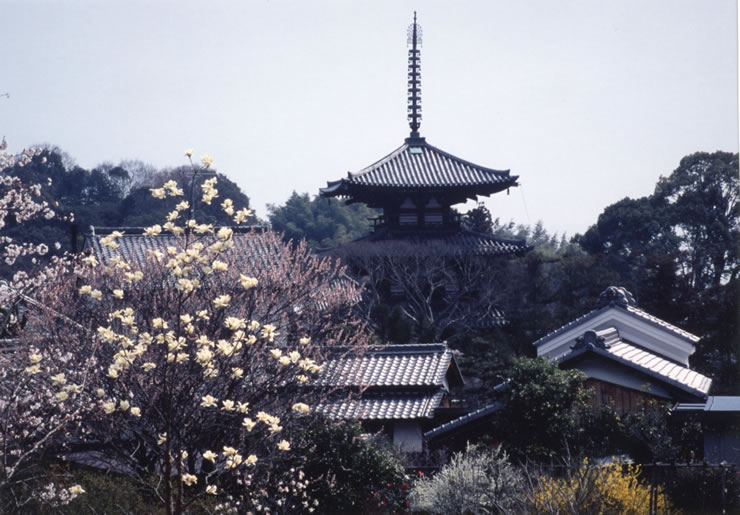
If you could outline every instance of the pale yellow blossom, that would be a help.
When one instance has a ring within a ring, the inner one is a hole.
[[[235,409],[235,405],[234,401],[226,399],[228,400],[222,400],[222,407],[221,409],[225,411],[234,411]]]
[[[207,494],[213,495],[217,495],[217,486],[215,485],[208,485],[205,490]]]
[[[122,411],[126,411],[129,409],[130,405],[129,401],[125,400],[121,400],[119,403],[119,409]]]
[[[157,444],[161,446],[162,445],[167,442],[167,434],[166,432],[158,435],[158,439]]]
[[[299,339],[299,343],[302,345],[306,345],[310,344],[311,340],[311,338],[309,337],[304,337]]]
[[[155,224],[155,225],[146,228],[144,232],[145,236],[156,236],[160,234],[162,230],[162,228],[159,224]]]
[[[257,422],[253,421],[250,417],[245,417],[242,423],[242,424],[247,430],[248,431],[252,431]]]
[[[278,449],[281,451],[289,451],[290,449],[290,444],[289,442],[285,440],[281,440],[277,445]]]
[[[59,373],[51,377],[51,380],[56,384],[64,384],[65,382],[65,374],[63,373]]]
[[[138,417],[142,416],[141,415],[141,409],[138,407],[132,407],[130,410],[131,415]]]
[[[231,296],[226,294],[217,297],[213,301],[214,306],[218,308],[222,308],[228,306],[231,300]]]
[[[201,162],[205,168],[209,168],[213,163],[213,161],[212,157],[207,154],[206,154],[202,156],[201,161]]]
[[[222,227],[218,230],[217,235],[221,240],[227,240],[231,239],[233,234],[233,230],[230,228],[226,227]]]
[[[195,475],[186,473],[182,475],[182,482],[186,484],[187,486],[191,486],[197,483],[198,479]]]
[[[65,391],[60,391],[62,392],[58,392],[55,396],[58,401],[62,402],[68,399],[69,398],[69,394]]]
[[[307,414],[308,413],[310,409],[308,405],[304,403],[297,403],[292,406],[292,410],[299,413],[303,414]]]
[[[243,289],[248,290],[257,286],[258,285],[258,281],[256,278],[252,277],[245,276],[244,274],[240,274],[240,282]]]
[[[124,295],[124,294],[123,290],[119,289],[115,289],[112,291],[112,295],[117,299],[123,299]]]
[[[217,405],[218,399],[214,397],[209,394],[210,395],[203,396],[202,399],[201,406],[204,407],[217,407]]]
[[[68,493],[74,496],[80,495],[86,493],[86,491],[78,484],[72,486],[68,488]]]
[[[116,403],[113,401],[108,401],[104,403],[103,404],[103,408],[106,414],[112,414],[116,409]]]
[[[150,191],[153,197],[158,199],[162,199],[165,198],[166,193],[164,188],[151,188]]]

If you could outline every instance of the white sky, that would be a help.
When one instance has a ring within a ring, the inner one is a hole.
[[[0,0],[0,95],[0,130],[14,150],[40,142],[58,145],[88,169],[103,161],[139,159],[160,167],[184,164],[184,149],[213,155],[216,167],[240,185],[262,217],[267,203],[283,203],[293,190],[315,194],[327,182],[363,168],[398,147],[409,132],[406,120],[406,30],[416,8],[424,33],[422,53],[423,122],[420,133],[432,144],[465,159],[520,176],[521,187],[486,200],[494,215],[523,224],[542,220],[550,231],[583,232],[606,206],[626,196],[650,195],[659,176],[671,174],[683,156],[698,151],[738,151],[737,5],[735,0],[532,0],[512,1],[298,0],[228,1]]]

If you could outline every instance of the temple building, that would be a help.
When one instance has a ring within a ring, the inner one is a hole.
[[[348,173],[347,177],[328,183],[327,187],[320,189],[320,196],[327,198],[343,198],[348,203],[362,202],[370,207],[382,209],[382,214],[373,220],[374,226],[370,235],[360,240],[373,242],[396,241],[432,242],[438,247],[446,247],[446,252],[491,256],[521,253],[529,250],[524,241],[504,239],[464,230],[461,226],[458,214],[452,209],[453,205],[476,199],[480,196],[489,196],[516,186],[518,177],[510,174],[509,170],[498,170],[481,166],[457,157],[428,143],[420,134],[421,117],[421,83],[420,62],[421,28],[416,22],[416,13],[408,31],[408,119],[411,132],[402,145],[383,158],[356,173]]]
[[[496,282],[500,276],[492,267],[503,262],[491,258],[524,254],[529,248],[523,240],[506,239],[465,229],[453,205],[504,191],[516,186],[518,177],[505,170],[488,168],[457,157],[429,143],[419,132],[421,124],[421,84],[420,61],[421,31],[414,14],[414,23],[408,27],[408,118],[410,133],[401,146],[368,167],[335,181],[320,189],[320,197],[342,199],[348,204],[358,202],[379,210],[370,234],[331,250],[333,254],[343,259],[358,279],[371,286],[373,301],[380,310],[401,309],[404,317],[412,322],[417,337],[428,341],[445,339],[461,327],[491,328],[505,324],[506,319],[499,303],[500,287]]]

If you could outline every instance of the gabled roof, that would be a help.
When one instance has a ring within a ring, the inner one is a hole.
[[[491,235],[464,230],[450,231],[423,231],[404,233],[381,229],[366,236],[345,244],[340,247],[341,252],[371,256],[386,256],[399,257],[423,255],[428,256],[460,256],[464,255],[485,256],[495,256],[527,253],[530,248],[524,240],[513,240],[501,238]]]
[[[712,383],[711,379],[697,372],[622,340],[616,327],[600,331],[586,331],[569,352],[554,359],[559,363],[568,363],[586,354],[591,353],[632,369],[658,380],[665,384],[699,397],[705,397],[708,393]]]
[[[335,181],[329,181],[327,187],[319,189],[322,197],[344,196],[363,188],[390,190],[415,188],[434,189],[465,188],[473,187],[478,189],[481,195],[488,195],[516,185],[517,176],[511,176],[508,170],[497,170],[481,166],[459,158],[429,144],[422,138],[408,139],[404,144],[380,160],[356,173],[348,173],[348,177]]]
[[[435,389],[444,385],[446,378],[456,385],[464,382],[450,350],[444,342],[436,344],[419,344],[393,345],[372,347],[362,356],[344,356],[326,361],[322,368],[320,383],[343,387],[352,386],[371,388],[407,388],[431,387]]]
[[[567,331],[588,321],[605,311],[612,308],[618,308],[640,319],[648,322],[657,327],[663,328],[671,333],[692,343],[697,343],[700,339],[699,337],[652,315],[634,306],[620,306],[617,304],[610,304],[603,307],[597,308],[558,328],[534,342],[533,345],[539,346],[546,342],[551,340]]]
[[[695,352],[695,344],[699,341],[699,337],[654,316],[637,307],[631,294],[623,288],[609,287],[601,295],[595,309],[576,319],[560,327],[534,342],[538,355],[553,358],[562,354],[574,343],[576,338],[588,330],[599,330],[611,327],[617,327],[624,338],[631,342],[687,367],[689,356]]]

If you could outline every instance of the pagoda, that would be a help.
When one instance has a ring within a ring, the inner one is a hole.
[[[337,197],[345,199],[347,203],[361,202],[373,208],[381,208],[382,214],[373,220],[373,230],[368,236],[354,242],[434,242],[435,252],[444,254],[507,255],[526,252],[528,248],[523,240],[508,240],[465,230],[461,227],[459,216],[452,206],[482,196],[489,196],[518,185],[518,176],[511,175],[509,170],[497,170],[481,166],[457,157],[430,144],[420,134],[421,116],[421,80],[420,65],[421,29],[414,14],[414,22],[408,27],[408,120],[411,132],[402,145],[383,158],[356,173],[348,173],[347,177],[329,182],[326,187],[320,189],[320,196],[327,198]]]

